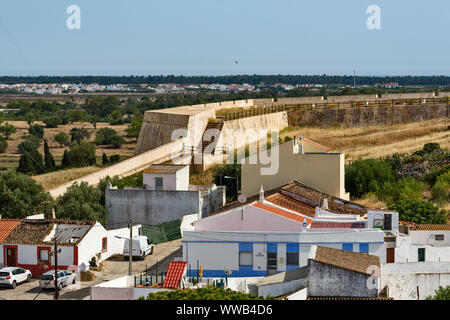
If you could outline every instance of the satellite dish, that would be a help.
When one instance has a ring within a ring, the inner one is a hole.
[[[225,267],[224,270],[225,274],[228,276],[232,274],[232,270],[228,267]]]
[[[247,201],[247,197],[243,194],[240,194],[238,197],[238,201],[241,203],[245,203]]]

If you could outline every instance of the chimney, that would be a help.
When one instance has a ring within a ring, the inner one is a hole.
[[[300,135],[299,137],[300,149],[300,154],[305,154],[305,152],[303,142],[303,136]]]
[[[323,201],[322,209],[323,208],[324,209],[328,209],[328,198],[325,198]]]
[[[264,190],[262,185],[261,184],[260,192],[260,196],[259,201],[260,203],[264,203]]]

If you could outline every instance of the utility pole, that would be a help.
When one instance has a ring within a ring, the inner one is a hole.
[[[132,273],[132,256],[133,252],[132,249],[133,247],[132,242],[133,237],[132,233],[133,221],[134,220],[130,219],[129,224],[130,231],[129,248],[129,274],[131,277]]]
[[[58,279],[58,264],[57,257],[58,253],[57,242],[58,228],[58,224],[56,223],[55,235],[54,240],[54,255],[55,273],[55,288],[54,299],[57,300],[59,296]]]
[[[354,69],[354,88],[356,88],[356,72]]]

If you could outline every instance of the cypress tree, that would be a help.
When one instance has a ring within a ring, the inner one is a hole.
[[[47,170],[50,170],[55,167],[55,162],[51,153],[50,153],[48,145],[47,140],[44,140],[44,158],[45,166]]]
[[[102,163],[103,165],[107,165],[109,164],[109,160],[106,154],[104,153],[103,152],[102,159]]]
[[[29,153],[26,153],[20,156],[19,165],[16,171],[19,172],[26,174],[30,173],[34,173],[35,170],[33,161]]]
[[[66,167],[71,166],[71,165],[67,152],[67,148],[64,152],[61,164],[62,167]]]

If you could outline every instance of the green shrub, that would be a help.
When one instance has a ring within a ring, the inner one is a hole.
[[[440,145],[437,143],[426,143],[423,148],[424,151],[428,153],[432,152],[432,151],[440,149]]]
[[[446,215],[446,211],[435,206],[431,203],[427,201],[423,200],[400,200],[393,205],[388,208],[390,209],[399,212],[399,219],[402,221],[406,221],[421,224],[447,224]]]
[[[437,182],[433,187],[431,193],[432,191],[433,200],[437,203],[442,206],[447,202],[448,198],[448,189],[449,189],[448,185],[446,185],[440,182]]]
[[[117,135],[117,132],[113,129],[106,127],[98,130],[96,133],[95,143],[98,145],[107,145],[112,144],[111,141],[111,137]]]
[[[448,188],[450,188],[450,167],[446,168],[448,169],[447,171],[439,175],[436,180],[437,183],[440,183],[444,185]]]
[[[43,121],[46,125],[47,128],[57,128],[61,123],[61,119],[58,117],[54,116],[52,117],[48,117],[43,119]]]
[[[29,127],[29,134],[32,135],[36,136],[41,139],[44,137],[44,130],[43,126],[37,125],[39,124],[34,124]]]
[[[150,293],[147,298],[142,297],[138,300],[274,300],[274,298],[270,296],[265,297],[259,297],[255,295],[243,293],[226,288],[227,289],[210,286],[206,286],[206,287],[193,290],[194,289],[189,288],[185,290],[165,291],[154,293]]]
[[[429,296],[425,299],[428,300],[450,300],[450,286],[445,287],[440,286],[438,290],[436,290],[434,296]]]
[[[71,142],[75,142],[75,141],[79,143],[84,139],[89,139],[91,135],[91,134],[88,129],[84,128],[72,128],[70,131],[71,138]]]
[[[346,166],[345,173],[345,188],[351,195],[353,197],[359,198],[369,192],[375,192],[386,182],[395,183],[395,174],[390,162],[371,159],[366,159],[364,160],[357,160]]]
[[[24,137],[24,141],[21,142],[18,146],[19,152],[23,154],[29,152],[35,151],[38,149],[39,149],[41,141],[40,138],[34,135],[29,135]]]
[[[118,155],[111,155],[109,162],[111,164],[117,163],[120,162],[120,156]]]
[[[424,189],[424,185],[420,182],[411,177],[407,177],[400,180],[400,181],[392,183],[393,182],[386,182],[378,189],[376,193],[378,198],[386,203],[390,205],[400,200],[422,200],[422,192]]]
[[[81,141],[80,143],[75,142],[71,145],[70,149],[67,153],[67,155],[70,165],[74,167],[84,167],[91,166],[96,164],[96,160],[95,153],[96,149],[95,145],[85,141]]]
[[[5,139],[1,137],[0,138],[0,153],[1,153],[5,152],[8,146],[8,144],[6,140],[7,139]]]

